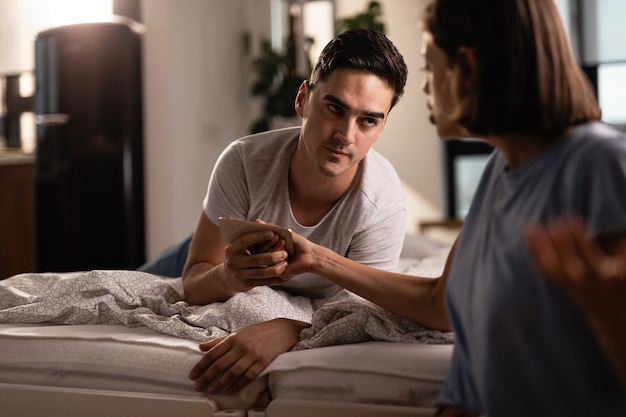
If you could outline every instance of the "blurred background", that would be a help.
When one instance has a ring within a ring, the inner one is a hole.
[[[213,164],[222,150],[234,139],[254,131],[297,124],[293,111],[294,92],[327,41],[350,25],[367,25],[385,32],[403,54],[410,71],[404,97],[392,111],[385,132],[375,147],[393,163],[405,185],[409,214],[407,232],[433,233],[446,240],[459,229],[489,150],[471,139],[442,144],[428,120],[425,97],[421,91],[419,16],[424,0],[127,0],[0,0],[0,231],[0,279],[17,272],[111,268],[134,268],[194,231]],[[620,17],[626,16],[626,3],[621,0],[557,0],[573,49],[598,93],[605,121],[618,125],[626,125],[626,43],[620,35]]]

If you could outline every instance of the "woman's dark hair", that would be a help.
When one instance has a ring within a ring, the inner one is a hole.
[[[315,88],[317,83],[328,78],[333,71],[342,68],[354,69],[373,74],[385,80],[394,90],[391,108],[396,104],[403,93],[407,78],[408,70],[403,57],[392,42],[382,33],[367,29],[351,29],[342,33],[329,42],[322,51],[311,73],[309,84],[311,89]]]
[[[474,134],[492,134],[517,133],[550,136],[561,134],[570,126],[600,119],[601,114],[591,86],[572,54],[558,11],[552,0],[432,0],[425,10],[421,22],[424,30],[432,34],[435,44],[445,52],[451,66],[462,72],[466,64],[458,53],[459,46],[470,47],[476,55],[477,75],[475,87],[467,91],[459,84],[457,92],[462,103],[459,122]]]

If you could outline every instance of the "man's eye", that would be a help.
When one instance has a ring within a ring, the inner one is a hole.
[[[328,103],[328,108],[331,112],[336,113],[341,113],[342,110],[340,106],[336,105],[337,104],[330,103],[329,105]]]
[[[365,118],[364,117],[363,122],[366,126],[375,126],[378,124],[378,120],[375,118]]]

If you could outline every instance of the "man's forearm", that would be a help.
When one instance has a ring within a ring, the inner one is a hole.
[[[185,301],[191,305],[200,305],[209,304],[215,302],[222,302],[227,300],[234,295],[234,292],[228,290],[222,285],[223,281],[223,263],[216,266],[203,263],[199,263],[194,265],[184,272],[182,277]]]

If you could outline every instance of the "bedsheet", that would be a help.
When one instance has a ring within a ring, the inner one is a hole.
[[[0,323],[108,324],[115,324],[136,327],[144,326],[165,334],[201,341],[219,337],[255,323],[281,317],[310,322],[312,314],[311,302],[308,298],[294,296],[266,287],[257,287],[245,293],[240,293],[223,303],[215,303],[202,306],[191,306],[184,302],[181,279],[168,279],[137,271],[94,270],[85,272],[23,274],[8,278],[0,283]]]
[[[183,299],[181,278],[169,279],[137,271],[94,270],[85,272],[20,274],[0,282],[0,323],[110,324],[123,325],[129,327],[147,327],[160,333],[193,340],[203,341],[222,336],[252,324],[276,318],[287,318],[312,323],[311,328],[301,334],[301,339],[295,350],[372,340],[424,343],[453,343],[452,334],[427,329],[387,312],[344,289],[319,308],[308,298],[295,296],[267,287],[257,287],[245,293],[240,293],[227,301],[201,306],[190,306]]]
[[[453,333],[428,329],[391,313],[369,301],[349,291],[342,290],[315,311],[311,326],[301,331],[300,340],[292,350],[296,351],[305,349],[372,341],[403,342],[407,343],[416,342],[428,344],[449,344],[454,342]]]

